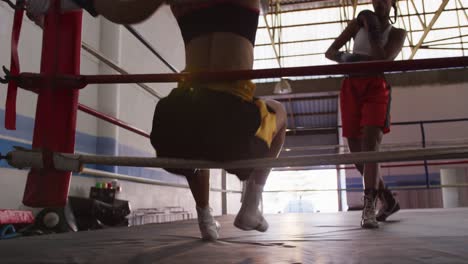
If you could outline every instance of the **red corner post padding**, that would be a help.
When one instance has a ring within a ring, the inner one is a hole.
[[[39,90],[33,139],[33,148],[40,149],[45,151],[74,153],[76,120],[79,91],[75,89],[67,89],[67,87],[49,87]],[[48,74],[79,74],[80,67],[82,11],[60,13],[60,0],[52,0],[53,5],[45,18],[42,54],[41,73]],[[23,198],[23,203],[28,206],[35,207],[61,207],[66,204],[69,188],[71,173],[56,170],[49,167],[41,170],[33,169],[29,172]]]
[[[30,224],[34,223],[34,217],[31,211],[8,210],[6,210],[0,209],[0,225],[13,224]]]
[[[18,7],[15,12],[12,31],[11,48],[11,52],[10,73],[13,75],[17,75],[20,71],[19,59],[18,52],[18,45],[21,29],[24,11]],[[16,130],[16,107],[17,89],[17,85],[15,81],[10,81],[8,85],[7,96],[5,110],[5,129]]]

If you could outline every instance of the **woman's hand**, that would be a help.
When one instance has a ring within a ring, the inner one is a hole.
[[[328,49],[325,54],[326,58],[327,58],[334,61],[339,62],[338,57],[339,50],[352,38],[356,35],[360,28],[360,26],[357,20],[353,18],[348,24],[344,31],[339,35]]]

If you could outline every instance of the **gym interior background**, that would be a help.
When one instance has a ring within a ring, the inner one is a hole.
[[[397,72],[387,75],[392,87],[392,132],[384,137],[384,150],[420,147],[466,145],[468,141],[468,110],[466,106],[468,75],[467,68],[427,71]],[[255,69],[332,64],[324,56],[325,50],[346,25],[346,21],[363,9],[371,9],[370,1],[312,1],[282,0],[278,6],[272,6],[269,13],[260,19],[255,50]],[[342,76],[288,78],[292,92],[278,95],[275,89],[280,79],[257,80],[257,96],[277,99],[284,103],[289,115],[287,139],[282,156],[348,152],[341,136],[338,93]],[[361,192],[352,190],[362,188],[361,177],[349,166],[322,166],[277,170],[273,172],[266,187],[263,204],[266,213],[346,211],[361,205]],[[400,0],[396,26],[404,28],[409,32],[405,47],[396,60],[462,56],[466,56],[468,51],[468,3],[463,0],[424,1],[420,0]],[[408,162],[385,164],[382,170],[385,180],[396,194],[403,208],[436,208],[468,205],[468,192],[466,187],[455,188],[459,199],[454,203],[444,203],[443,189],[436,186],[441,184],[441,171],[458,176],[450,184],[462,184],[468,181],[466,161],[452,162]],[[83,17],[83,45],[98,51],[130,73],[167,73],[173,72],[127,30],[102,18],[94,18],[85,13]],[[80,103],[126,122],[145,131],[150,131],[153,111],[159,99],[135,85],[117,84],[84,89],[80,93]],[[148,139],[79,111],[77,127],[76,151],[82,153],[130,156],[155,156]],[[128,200],[133,210],[145,208],[161,209],[174,208],[194,216],[195,205],[189,189],[119,180],[122,190],[118,195],[119,199]],[[162,56],[180,72],[184,66],[184,50],[182,37],[170,9],[165,5],[150,20],[134,26]],[[18,128],[12,132],[0,126],[0,153],[6,153],[16,146],[31,147],[37,96],[33,93],[19,89],[17,115]],[[4,160],[0,162],[0,208],[15,209],[26,209],[21,203],[27,172],[9,167]],[[39,72],[43,30],[25,17],[19,46],[21,69],[26,72]],[[171,183],[186,184],[185,180],[159,169],[98,166],[94,169]],[[10,46],[13,11],[6,3],[0,1],[0,63],[8,65],[10,58]],[[215,215],[236,214],[240,206],[240,192],[226,193],[211,191],[210,202]],[[107,74],[116,72],[83,49],[81,56],[81,74]],[[111,181],[88,175],[73,175],[70,195],[86,197],[96,182]],[[241,191],[243,185],[236,179],[219,170],[211,170],[211,188]],[[147,85],[161,96],[167,95],[175,83]],[[6,85],[1,84],[0,102],[6,100]],[[0,108],[0,124],[4,122],[4,104]],[[327,92],[314,92],[325,87]]]

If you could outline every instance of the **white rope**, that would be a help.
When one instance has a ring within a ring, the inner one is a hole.
[[[327,150],[342,149],[343,151],[348,152],[348,145],[312,145],[308,146],[302,146],[286,147],[282,150],[290,152],[299,151],[304,151]],[[463,146],[468,146],[468,138],[461,138],[459,139],[438,140],[432,141],[426,141],[426,147],[447,147],[456,146],[460,147]],[[422,142],[402,142],[400,143],[383,144],[379,146],[381,150],[397,150],[412,149],[417,148],[422,146]]]
[[[122,174],[114,173],[98,170],[86,168],[82,170],[81,174],[91,175],[92,176],[106,178],[121,180],[129,181],[139,183],[156,185],[161,186],[173,187],[182,188],[188,188],[190,187],[186,184],[169,183],[161,181],[156,180],[130,176]]]
[[[99,170],[85,168],[80,172],[83,174],[97,177],[114,179],[145,184],[149,184],[154,185],[168,187],[184,188],[188,189],[190,185],[186,184],[170,183],[157,180],[144,178],[115,173],[108,172]],[[216,192],[237,193],[241,193],[241,191],[233,190],[228,190],[217,188],[210,188],[210,191]]]
[[[458,159],[468,157],[468,147],[449,147],[447,148],[432,148],[394,151],[378,152],[365,152],[349,154],[333,154],[292,157],[270,158],[235,161],[219,163],[208,161],[204,161],[146,157],[138,157],[87,155],[56,153],[53,156],[53,161],[55,168],[59,170],[81,172],[85,164],[143,167],[174,168],[216,168],[225,169],[248,168],[265,168],[298,167],[324,165],[334,165],[364,163],[427,160]],[[39,169],[44,167],[42,153],[34,151],[27,151],[19,149],[8,153],[7,157],[8,163],[12,166],[18,168],[29,168],[34,167]]]
[[[364,191],[364,188],[343,188],[339,189],[293,189],[287,190],[289,189],[277,190],[264,190],[262,194],[288,193],[292,193],[323,192],[340,192],[344,191],[349,192],[360,192]],[[450,185],[430,185],[429,189],[426,185],[403,186],[388,187],[389,190],[418,190],[422,189],[427,190],[431,190],[443,188],[467,188],[468,184],[454,184]]]

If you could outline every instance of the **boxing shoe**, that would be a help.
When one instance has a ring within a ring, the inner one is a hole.
[[[362,228],[371,229],[377,228],[379,227],[376,218],[375,208],[376,204],[377,191],[373,189],[367,189],[363,192],[365,192],[364,197],[364,207],[362,213],[361,226]]]
[[[197,206],[196,209],[198,217],[198,221],[200,230],[202,236],[202,240],[213,241],[217,240],[219,236],[218,232],[220,228],[220,226],[219,222],[214,219],[211,212],[211,208],[208,206],[204,207],[206,208],[201,208]]]
[[[261,199],[264,185],[260,185],[256,184],[254,179],[248,180],[241,208],[238,213],[235,219],[234,224],[239,229],[247,231],[252,230],[256,230],[262,232],[266,232],[269,226],[267,222],[260,211],[258,207]]]
[[[379,190],[379,199],[381,202],[381,206],[382,206],[379,210],[376,216],[376,220],[380,222],[386,221],[387,218],[391,215],[395,213],[400,210],[400,206],[398,202],[393,196],[392,192],[387,189],[383,189],[385,190]]]

